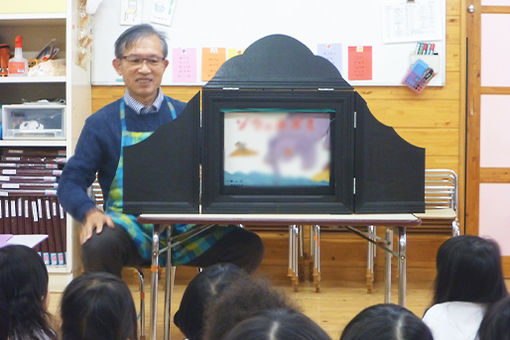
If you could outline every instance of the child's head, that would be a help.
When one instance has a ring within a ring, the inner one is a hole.
[[[46,310],[48,287],[48,273],[42,258],[31,248],[20,245],[11,245],[0,248],[0,339],[11,338],[24,338],[31,334],[42,332],[53,339],[54,335],[48,323],[49,316]]]
[[[479,330],[479,340],[510,340],[510,297],[505,297],[491,306],[487,311],[481,323]]]
[[[429,329],[421,319],[405,308],[401,306],[392,304],[379,304],[364,309],[349,322],[343,331],[340,340],[434,340]]]
[[[205,316],[204,339],[211,340],[222,339],[224,335],[240,322],[251,317],[258,315],[269,310],[280,309],[296,309],[288,300],[284,294],[272,288],[267,280],[259,279],[255,279],[248,276],[239,278],[236,280],[216,298],[211,300],[207,306]]]
[[[263,312],[260,314],[240,322],[231,330],[226,335],[223,339],[226,340],[331,340],[327,333],[313,321],[302,313],[289,309],[278,309]]]
[[[84,274],[74,279],[65,289],[61,300],[62,340],[80,340],[91,339],[118,340],[137,339],[137,318],[135,308],[130,290],[122,280],[113,274],[101,272]]]
[[[180,306],[174,317],[174,322],[177,326],[189,340],[201,339],[204,322],[204,312],[207,304],[210,299],[217,296],[235,280],[249,275],[242,269],[233,264],[225,263],[223,264],[217,264],[206,268],[194,278],[188,285],[183,295]]]
[[[434,304],[450,301],[461,301],[485,303],[492,303],[507,295],[502,270],[499,247],[496,242],[476,236],[468,235],[461,235],[447,240],[441,245],[437,253],[436,262],[437,274],[435,286]]]

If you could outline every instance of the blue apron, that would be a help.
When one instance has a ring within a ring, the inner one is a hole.
[[[105,211],[113,220],[115,224],[119,225],[125,229],[133,240],[142,258],[148,262],[151,262],[153,224],[144,224],[138,223],[136,216],[123,213],[123,148],[141,142],[150,136],[154,132],[140,132],[128,131],[126,127],[125,110],[125,103],[123,99],[120,102],[120,116],[122,132],[121,143],[121,150],[117,170],[109,191],[108,200],[105,204]],[[185,264],[201,255],[226,234],[233,230],[234,227],[212,227],[172,247],[172,265],[178,265]],[[177,224],[172,231],[172,236],[177,236],[193,229],[195,224]],[[176,111],[170,100],[165,97],[168,107],[170,108],[172,121],[177,118]],[[166,256],[160,256],[160,262],[163,266],[166,261]],[[161,241],[161,247],[165,247],[167,242]],[[161,240],[166,240],[166,236],[162,235]]]

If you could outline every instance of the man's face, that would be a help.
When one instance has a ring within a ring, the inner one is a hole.
[[[146,105],[151,105],[157,95],[162,79],[163,74],[168,64],[168,60],[163,59],[162,47],[159,38],[154,35],[137,40],[130,48],[124,51],[122,58],[113,60],[113,65],[118,74],[122,76],[130,95],[135,99]]]

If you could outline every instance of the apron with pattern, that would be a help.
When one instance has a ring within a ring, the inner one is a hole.
[[[125,103],[123,99],[120,102],[120,116],[122,132],[121,143],[121,150],[116,173],[110,188],[108,201],[105,204],[105,211],[113,220],[116,225],[119,225],[125,229],[133,240],[142,258],[148,262],[151,262],[153,224],[144,224],[138,223],[136,216],[123,213],[123,148],[141,142],[150,136],[154,132],[140,132],[128,131],[126,127],[125,110]],[[234,227],[212,227],[172,247],[172,265],[179,265],[185,264],[201,255],[226,234],[233,230]],[[193,229],[196,226],[192,224],[177,224],[173,226],[172,235],[177,237],[182,234]],[[165,98],[171,113],[172,120],[177,118],[175,109],[171,102]],[[166,247],[166,233],[161,234],[161,247]],[[165,265],[166,257],[162,255],[159,260],[161,265]]]

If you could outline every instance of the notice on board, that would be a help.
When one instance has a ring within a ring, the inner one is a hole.
[[[372,46],[348,46],[348,80],[372,80]]]
[[[396,43],[425,40],[440,40],[443,36],[444,19],[441,13],[443,13],[440,6],[445,6],[443,1],[438,0],[423,0],[419,1],[410,1],[403,3],[396,4],[389,1],[384,5],[383,11],[383,39],[385,43]]]
[[[196,48],[174,48],[172,51],[172,78],[173,82],[180,83],[193,83],[197,81],[197,67]]]
[[[342,43],[332,43],[330,44],[318,44],[317,49],[318,55],[327,59],[337,68],[340,73],[342,72]]]
[[[202,48],[202,81],[208,81],[214,76],[217,71],[226,60],[226,48]]]

